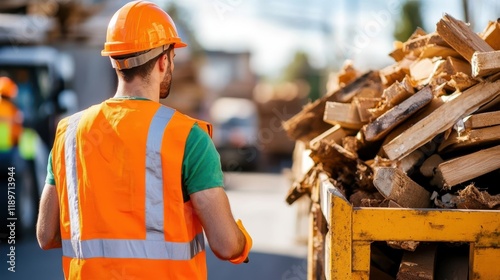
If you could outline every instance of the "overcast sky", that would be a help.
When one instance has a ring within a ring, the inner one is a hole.
[[[387,54],[392,51],[393,39],[392,35],[402,1],[398,0],[307,0],[156,0],[164,5],[172,1],[185,8],[191,13],[191,22],[198,38],[204,47],[215,50],[242,51],[249,51],[253,52],[252,66],[259,75],[277,76],[285,65],[289,63],[296,51],[303,50],[309,54],[312,64],[317,67],[328,67],[333,68],[341,64],[346,59],[352,59],[357,67],[362,69],[382,67],[392,62]],[[463,20],[461,0],[444,0],[440,1],[422,0],[422,10],[425,30],[431,32],[435,30],[435,25],[445,12]],[[473,16],[477,21],[476,31],[481,31],[489,20],[495,20],[499,11],[498,0],[474,0]]]

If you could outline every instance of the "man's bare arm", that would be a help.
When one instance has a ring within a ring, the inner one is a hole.
[[[48,184],[46,184],[43,190],[40,203],[39,214],[36,228],[36,232],[39,245],[44,250],[56,248],[61,248],[61,240],[59,222],[59,205],[57,193],[56,186]]]
[[[219,188],[212,188],[197,192],[190,195],[192,203],[205,231],[210,247],[216,256],[221,259],[228,260],[235,258],[241,255],[245,246],[245,237],[237,225],[232,215],[228,199],[224,189]]]

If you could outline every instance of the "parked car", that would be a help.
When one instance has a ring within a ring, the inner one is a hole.
[[[214,142],[219,152],[223,171],[256,171],[258,166],[259,152],[258,145],[258,117],[257,108],[254,101],[242,98],[223,97],[216,100],[212,105],[210,112],[210,116],[214,126]]]

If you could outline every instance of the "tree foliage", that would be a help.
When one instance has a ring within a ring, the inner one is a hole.
[[[421,2],[417,0],[407,0],[402,6],[400,17],[396,24],[396,27],[394,32],[394,36],[396,40],[402,41],[406,41],[417,28],[418,27],[423,27],[423,24],[421,12]]]

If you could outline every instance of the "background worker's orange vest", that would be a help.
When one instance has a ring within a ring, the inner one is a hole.
[[[0,98],[0,152],[9,151],[15,146],[17,145],[22,131],[22,112],[9,100]]]
[[[187,136],[195,122],[199,122],[201,128],[211,133],[209,124],[195,120],[155,102],[140,100],[123,100],[111,99],[61,121],[58,126],[53,151],[53,168],[60,206],[61,233],[63,249],[63,270],[66,279],[121,279],[207,279],[206,260],[202,227],[190,201],[184,203],[182,191],[182,164]]]

